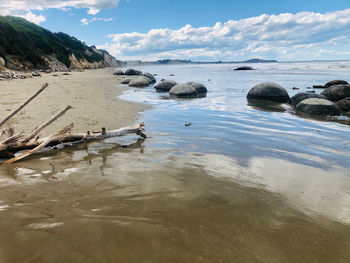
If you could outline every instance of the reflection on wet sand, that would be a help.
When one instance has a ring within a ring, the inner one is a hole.
[[[153,148],[144,148],[141,140],[129,147],[122,147],[112,141],[86,144],[43,155],[40,161],[29,159],[15,166],[0,166],[0,180],[8,184],[0,188],[0,262],[305,262],[346,262],[350,257],[350,232],[349,225],[350,211],[348,174],[341,170],[326,170],[308,167],[284,160],[260,157],[250,159],[247,166],[242,166],[232,158],[221,155],[192,153],[179,155],[176,151]]]

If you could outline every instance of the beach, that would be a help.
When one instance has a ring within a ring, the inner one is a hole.
[[[23,132],[27,134],[35,128],[39,126],[56,114],[67,105],[71,105],[73,108],[42,132],[43,136],[51,134],[56,132],[69,124],[74,123],[74,131],[82,132],[91,131],[99,131],[103,126],[107,129],[116,129],[133,124],[137,121],[137,114],[149,107],[144,104],[126,101],[116,98],[127,89],[120,86],[120,81],[125,77],[113,75],[113,69],[96,69],[81,72],[75,71],[65,74],[61,72],[57,73],[41,73],[41,77],[37,77],[22,79],[0,81],[0,88],[1,92],[0,103],[0,108],[3,118],[38,90],[45,83],[50,84],[42,93],[16,115],[7,122],[3,127],[14,127],[16,132]]]

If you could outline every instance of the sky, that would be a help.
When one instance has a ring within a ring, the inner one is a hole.
[[[0,0],[0,14],[21,16],[54,32],[65,32],[87,43],[105,49],[120,60],[134,60],[153,61],[161,59],[190,59],[194,61],[234,61],[254,58],[269,59],[276,59],[280,61],[324,60],[350,60],[350,0],[296,0],[292,1],[252,0],[241,1],[231,0],[72,0],[30,0]]]

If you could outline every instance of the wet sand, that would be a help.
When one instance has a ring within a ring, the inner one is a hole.
[[[52,134],[67,125],[73,122],[75,125],[74,131],[100,130],[103,126],[109,129],[115,129],[132,124],[137,121],[137,113],[146,109],[147,105],[121,100],[117,98],[126,88],[120,87],[120,81],[125,77],[113,75],[113,69],[101,69],[97,70],[90,70],[82,72],[70,72],[68,76],[61,73],[55,73],[59,76],[53,76],[54,73],[47,74],[43,73],[41,77],[36,77],[20,80],[0,81],[0,111],[2,115],[1,119],[19,106],[24,101],[39,89],[44,83],[48,83],[49,87],[45,90],[29,104],[5,124],[5,127],[14,127],[17,132],[23,131],[28,134],[31,130],[40,125],[66,106],[70,105],[74,107],[62,117],[43,131],[42,135]]]

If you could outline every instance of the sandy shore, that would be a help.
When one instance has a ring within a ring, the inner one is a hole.
[[[59,76],[53,76],[54,73],[48,74],[43,73],[41,77],[35,77],[28,79],[19,80],[0,81],[0,110],[2,119],[19,106],[24,101],[41,87],[43,83],[48,83],[49,87],[45,90],[29,104],[6,123],[3,128],[8,127],[14,127],[16,132],[25,131],[26,134],[36,127],[40,125],[67,105],[74,107],[58,120],[42,132],[42,135],[47,135],[55,132],[67,125],[73,122],[75,125],[74,131],[100,130],[102,126],[111,129],[116,129],[136,122],[138,112],[147,109],[147,105],[125,101],[117,98],[128,87],[120,87],[120,81],[126,77],[113,75],[113,69],[100,69],[98,70],[90,70],[82,72],[70,72],[68,76],[61,73],[56,73]]]

